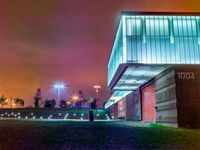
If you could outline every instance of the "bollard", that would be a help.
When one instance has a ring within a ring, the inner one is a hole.
[[[93,121],[94,121],[93,110],[89,110],[88,117],[88,118],[90,122]]]

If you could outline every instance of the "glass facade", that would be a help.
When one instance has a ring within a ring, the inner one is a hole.
[[[143,64],[155,64],[153,65],[162,64],[200,64],[200,16],[181,16],[163,15],[165,16],[157,15],[146,15],[122,14],[114,42],[108,65],[108,85],[109,85],[116,71],[120,64],[126,63]]]
[[[116,103],[127,96],[127,95],[131,93],[131,91],[115,91],[105,105],[105,109],[109,108],[110,106]]]

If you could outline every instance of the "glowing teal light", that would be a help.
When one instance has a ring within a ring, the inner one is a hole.
[[[167,65],[174,64],[200,64],[200,16],[170,16],[139,15],[128,15],[122,14],[116,35],[108,65],[108,86],[113,78],[120,64],[128,63],[137,64],[150,64],[154,65],[167,64]]]
[[[122,28],[123,34],[122,33],[123,40],[122,38],[123,42],[122,40],[123,46],[123,63],[125,63],[127,58],[127,48],[126,41],[127,43],[126,37],[127,33],[126,32],[127,30],[126,25],[127,27],[126,22],[126,16],[122,16],[122,26],[123,30]]]
[[[105,109],[109,108],[111,106],[119,101],[132,92],[130,91],[115,91],[106,103],[105,105]]]

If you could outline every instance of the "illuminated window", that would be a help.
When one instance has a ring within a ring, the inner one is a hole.
[[[146,19],[146,35],[149,36],[169,36],[169,23],[168,19]]]
[[[197,30],[196,23],[195,19],[174,19],[173,22],[174,36],[197,36]]]
[[[133,35],[138,36],[136,35],[141,35],[142,29],[142,23],[141,19],[139,19],[133,18],[135,19],[131,18],[128,18],[127,21],[127,36],[132,36]]]

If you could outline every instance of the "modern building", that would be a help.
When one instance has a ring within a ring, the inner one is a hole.
[[[106,109],[110,112],[114,119],[137,120],[160,123],[180,127],[191,127],[193,128],[200,127],[200,13],[193,13],[139,12],[122,12],[120,17],[118,26],[108,64],[108,87],[112,94],[112,95],[106,104]]]

